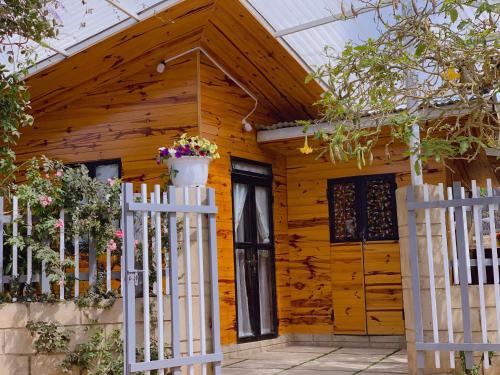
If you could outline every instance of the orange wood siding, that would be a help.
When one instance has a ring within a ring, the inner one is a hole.
[[[165,166],[156,166],[154,159],[159,145],[169,144],[173,138],[183,132],[197,132],[198,121],[197,84],[197,55],[194,53],[170,63],[165,72],[159,76],[152,67],[103,85],[89,93],[85,94],[58,110],[36,116],[34,126],[23,130],[17,150],[19,159],[24,160],[33,156],[43,154],[69,163],[118,158],[122,159],[123,175],[126,180],[159,182],[159,175],[165,171]]]
[[[363,254],[360,244],[330,244],[327,190],[327,180],[332,178],[385,173],[395,173],[398,186],[407,186],[410,181],[409,160],[403,155],[404,147],[394,147],[391,161],[385,160],[384,147],[377,147],[373,164],[359,171],[354,162],[332,164],[326,156],[315,161],[316,155],[301,155],[298,150],[303,144],[303,140],[292,140],[266,145],[278,150],[287,156],[286,173],[287,177],[290,263],[290,293],[291,297],[290,330],[299,333],[397,334],[403,334],[401,284],[399,246],[397,242],[391,241],[368,243]],[[440,165],[430,165],[425,167],[425,180],[431,184],[444,181],[445,173]],[[335,324],[332,323],[332,309],[335,313]]]
[[[216,200],[219,207],[218,226],[219,274],[219,288],[221,296],[221,336],[223,344],[236,343],[236,322],[234,253],[233,242],[231,175],[230,156],[236,156],[248,159],[273,164],[274,223],[276,252],[276,273],[278,313],[280,320],[280,334],[286,332],[288,324],[289,298],[288,251],[286,202],[285,158],[268,150],[263,150],[257,145],[255,132],[246,133],[242,129],[241,119],[253,108],[253,100],[249,97],[205,57],[201,54],[200,75],[200,97],[201,119],[200,132],[202,136],[215,141],[220,148],[221,158],[210,166],[209,184],[216,188]],[[267,114],[257,113],[256,118],[264,116]]]

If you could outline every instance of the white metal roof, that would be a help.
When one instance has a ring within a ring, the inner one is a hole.
[[[245,0],[247,4],[255,10],[266,21],[268,27],[275,37],[280,38],[298,55],[309,68],[317,67],[326,61],[324,50],[325,46],[331,47],[340,52],[347,41],[351,41],[355,44],[377,36],[380,29],[373,12],[362,13],[363,5],[359,0],[345,1],[344,12],[341,7],[342,0],[311,0],[307,1],[299,0]],[[357,10],[361,10],[361,14],[352,19],[344,19],[350,13],[351,5]]]
[[[332,47],[334,51],[341,51],[348,41],[363,42],[378,35],[380,27],[373,11],[366,8],[365,0],[239,0],[247,7],[272,34],[286,46],[305,67],[311,70],[327,61],[324,51],[325,46]],[[84,0],[59,0],[60,6],[50,12],[60,25],[58,37],[51,40],[46,40],[42,46],[34,42],[30,43],[36,53],[35,59],[37,63],[31,70],[31,73],[44,68],[86,48],[91,45],[131,25],[184,0]],[[7,62],[8,56],[3,53],[0,57],[0,62],[12,67]],[[351,7],[359,14],[356,18],[349,18]],[[16,59],[22,60],[15,49],[11,52]],[[392,5],[392,0],[381,0],[381,4]],[[381,12],[393,12],[392,7],[388,6]],[[500,0],[492,0],[496,3]]]
[[[59,26],[59,32],[56,38],[45,40],[41,45],[30,41],[27,45],[33,49],[32,59],[37,63],[31,70],[33,72],[42,69],[88,47],[109,36],[125,28],[173,5],[182,0],[84,0],[59,0],[57,8],[49,9],[49,13],[57,22]],[[15,69],[15,64],[22,61],[25,57],[18,54],[18,49],[14,46],[9,52],[0,54],[0,63],[6,65],[10,70]],[[14,64],[7,62],[10,54],[14,59]]]

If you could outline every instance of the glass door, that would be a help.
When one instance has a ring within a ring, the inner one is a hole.
[[[238,159],[233,159],[232,179],[234,244],[236,296],[238,330],[238,342],[244,342],[276,337],[277,331],[277,319],[274,260],[274,243],[272,227],[272,176],[270,166],[258,164]]]

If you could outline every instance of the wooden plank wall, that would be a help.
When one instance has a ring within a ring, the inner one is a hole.
[[[397,242],[369,243],[365,250],[364,262],[360,244],[346,244],[330,245],[327,192],[327,179],[365,174],[396,173],[398,186],[409,185],[410,178],[408,157],[403,156],[404,147],[394,147],[391,162],[385,159],[383,147],[376,148],[373,165],[359,170],[353,162],[333,164],[325,157],[315,160],[316,155],[301,155],[298,150],[303,144],[303,139],[268,145],[287,155],[286,169],[288,197],[287,201],[289,226],[290,276],[290,293],[291,297],[290,330],[299,333],[318,333],[375,334],[403,333],[399,246]],[[425,181],[431,183],[443,182],[445,173],[440,165],[428,165],[425,169]],[[335,312],[335,325],[331,324],[333,308]]]
[[[289,305],[288,243],[287,238],[286,186],[285,175],[285,158],[268,150],[264,150],[257,145],[255,132],[245,133],[242,128],[241,119],[253,108],[253,100],[249,97],[203,55],[200,55],[200,98],[201,118],[200,135],[216,142],[220,146],[221,158],[211,165],[209,180],[209,184],[215,187],[217,203],[219,207],[218,226],[219,274],[219,287],[221,298],[221,338],[223,344],[236,343],[236,320],[234,259],[232,217],[232,205],[230,156],[236,156],[248,159],[272,164],[273,168],[274,221],[276,245],[276,273],[280,334],[286,333],[288,327]],[[268,115],[259,111],[254,118],[259,119]]]
[[[124,178],[130,181],[144,181],[158,184],[160,175],[166,168],[155,164],[155,156],[160,145],[168,145],[174,137],[184,132],[196,132],[198,124],[197,81],[197,54],[193,54],[171,62],[162,75],[156,73],[155,67],[151,67],[101,86],[56,110],[37,114],[34,127],[24,129],[16,151],[20,161],[42,154],[70,163],[108,159],[121,158]]]

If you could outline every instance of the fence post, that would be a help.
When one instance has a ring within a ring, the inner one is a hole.
[[[124,203],[123,206],[123,212],[125,228],[124,233],[124,261],[125,273],[124,281],[125,285],[122,288],[124,296],[125,351],[126,375],[131,372],[127,364],[136,363],[136,347],[135,326],[136,322],[135,311],[135,288],[136,276],[135,263],[134,240],[134,213],[128,209],[128,204],[133,202],[133,185],[130,183],[124,183],[122,187]]]
[[[220,317],[219,304],[218,281],[218,268],[217,245],[216,218],[216,214],[208,214],[208,231],[209,241],[210,261],[211,283],[211,296],[212,318],[213,322],[212,327],[213,351],[217,354],[221,353],[220,334]],[[213,189],[209,187],[208,192],[208,205],[211,207],[215,207],[215,193]],[[214,375],[221,375],[221,362],[214,362]]]
[[[414,314],[415,338],[415,344],[423,343],[424,339],[423,334],[423,329],[421,303],[420,282],[420,271],[418,255],[418,247],[416,215],[416,211],[413,209],[408,211],[408,219],[407,217],[409,242],[411,279],[413,300]],[[425,356],[423,351],[417,349],[417,367],[423,370],[425,363],[424,364]],[[415,201],[414,189],[413,186],[409,186],[407,190],[407,203],[411,203]]]
[[[176,212],[168,212],[169,245],[171,265],[170,269],[171,293],[171,319],[172,341],[172,355],[174,359],[181,357],[180,346],[180,325],[179,302],[179,295],[178,262],[177,235],[177,216]],[[168,203],[171,205],[176,205],[176,190],[174,186],[169,186],[168,193]],[[174,375],[178,375],[182,373],[180,366],[172,369]]]
[[[458,211],[456,215],[456,231],[457,245],[459,268],[458,267],[460,286],[462,311],[463,317],[464,341],[465,344],[472,343],[472,336],[470,314],[469,292],[468,281],[467,251],[466,242],[468,239],[467,235],[464,230],[465,206],[460,206],[455,209]],[[465,356],[466,368],[470,369],[473,365],[473,353],[470,351],[465,351]],[[461,197],[461,183],[456,181],[453,184],[453,196],[457,198]]]

